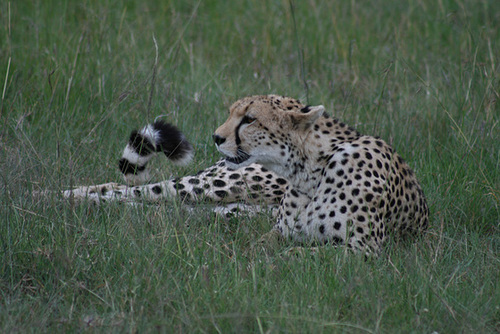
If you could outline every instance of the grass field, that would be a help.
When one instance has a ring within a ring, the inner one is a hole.
[[[0,3],[0,332],[130,332],[393,333],[500,333],[500,0],[321,1],[173,1],[16,1]],[[156,180],[195,173],[219,158],[211,139],[212,131],[226,119],[228,106],[242,96],[271,93],[293,96],[311,104],[324,104],[330,113],[367,134],[383,136],[408,161],[419,177],[432,212],[429,234],[412,244],[389,243],[381,258],[367,260],[339,249],[325,248],[311,256],[288,258],[282,255],[289,245],[280,245],[271,256],[252,251],[251,242],[270,229],[272,222],[268,215],[224,221],[203,206],[190,213],[179,203],[131,206],[112,203],[100,206],[65,202],[56,196],[35,199],[31,192],[44,189],[60,190],[79,185],[121,181],[116,165],[130,132],[161,115],[184,131],[196,149],[195,163],[185,168],[174,167],[160,159],[153,164]]]

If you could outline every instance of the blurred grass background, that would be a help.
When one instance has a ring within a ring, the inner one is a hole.
[[[5,332],[43,331],[220,332],[500,332],[499,254],[500,250],[500,159],[499,52],[500,2],[492,0],[382,1],[143,1],[20,1],[0,3],[0,80],[1,84],[0,127],[0,328]],[[30,194],[37,189],[61,190],[77,185],[121,181],[115,165],[131,131],[161,116],[180,127],[197,149],[194,165],[177,169],[160,160],[153,163],[157,180],[193,173],[219,159],[210,135],[227,116],[227,106],[242,96],[270,93],[292,96],[310,104],[324,104],[330,113],[367,134],[379,135],[391,143],[416,171],[431,206],[431,233],[413,245],[389,244],[382,258],[368,261],[328,248],[310,258],[288,259],[278,255],[269,257],[251,251],[250,244],[273,225],[268,215],[224,221],[202,207],[191,213],[176,202],[158,206],[75,205],[53,198],[39,200]],[[156,76],[152,82],[156,52],[154,38],[158,48]],[[149,95],[153,89],[152,107],[148,110]]]

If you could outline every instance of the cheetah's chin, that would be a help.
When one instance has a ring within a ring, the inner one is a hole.
[[[247,161],[250,157],[251,156],[245,153],[244,155],[240,154],[238,156],[234,157],[227,156],[225,157],[226,161],[230,163],[235,165],[239,165]]]
[[[236,155],[234,157],[224,153],[225,152],[220,152],[224,154],[226,160],[229,164],[236,165],[234,166],[240,165],[250,159],[251,156],[240,148],[237,148]]]

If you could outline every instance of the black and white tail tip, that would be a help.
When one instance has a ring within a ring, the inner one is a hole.
[[[182,132],[172,125],[162,121],[157,121],[152,124],[149,124],[139,131],[133,131],[130,136],[129,142],[125,148],[119,163],[119,169],[123,174],[126,181],[131,184],[137,184],[146,183],[149,179],[149,172],[146,167],[149,160],[159,152],[163,152],[174,164],[180,165],[184,165],[190,162],[193,156],[193,147],[187,140]]]

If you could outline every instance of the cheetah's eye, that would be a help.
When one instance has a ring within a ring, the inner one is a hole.
[[[256,119],[256,118],[246,115],[242,118],[241,123],[242,124],[249,124],[253,123]]]

